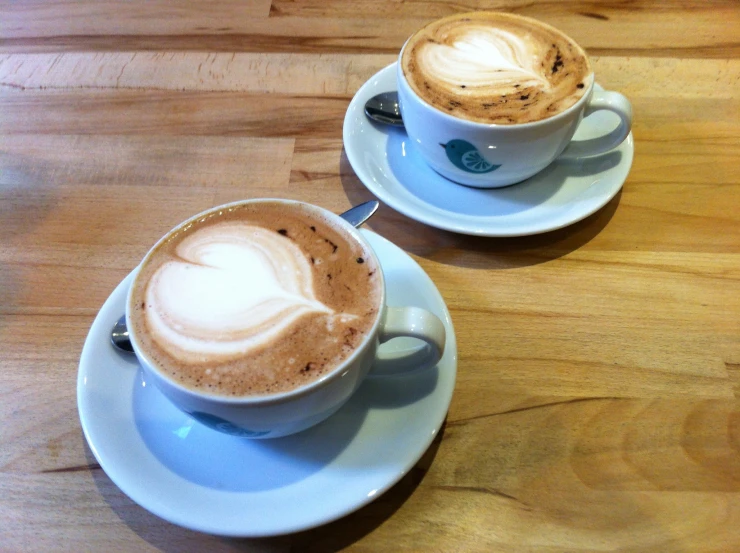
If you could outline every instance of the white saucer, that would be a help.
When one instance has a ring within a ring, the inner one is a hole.
[[[114,351],[108,333],[123,311],[131,274],[112,293],[94,321],[82,351],[77,386],[78,409],[84,433],[96,459],[114,483],[135,502],[164,519],[187,528],[218,535],[247,537],[270,536],[300,531],[335,520],[373,501],[403,477],[426,451],[444,421],[454,389],[457,363],[456,341],[450,315],[435,285],[419,266],[399,248],[374,233],[363,231],[377,252],[387,279],[388,305],[414,305],[429,309],[443,319],[447,332],[446,352],[436,368],[401,377],[369,378],[345,406],[325,422],[301,433],[281,439],[253,441],[224,435],[203,426],[175,408],[144,377],[135,357]],[[394,340],[381,347],[388,356],[416,346],[411,339]]]
[[[556,162],[538,174],[523,182],[509,187],[496,189],[477,189],[456,184],[442,177],[426,165],[410,143],[404,130],[371,122],[364,114],[364,105],[369,98],[381,92],[396,90],[396,62],[380,71],[362,86],[351,101],[344,120],[343,137],[346,154],[354,170],[365,186],[383,202],[409,217],[434,227],[465,234],[485,236],[520,236],[540,233],[567,226],[592,214],[609,202],[621,188],[631,168],[634,150],[632,134],[617,148],[603,155],[576,161]],[[593,138],[616,126],[617,116],[608,112],[598,112],[583,120],[574,139]]]

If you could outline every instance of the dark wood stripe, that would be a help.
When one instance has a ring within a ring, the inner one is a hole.
[[[481,419],[504,415],[521,412],[538,409],[571,404],[598,401],[623,400],[630,399],[632,398],[608,397],[589,397],[585,398],[577,398],[569,400],[560,401],[547,403],[513,409],[471,417],[448,422],[448,426],[454,426],[461,425],[471,421]]]
[[[384,37],[371,35],[325,37],[240,34],[208,35],[182,35],[163,36],[149,35],[63,36],[0,39],[0,54],[86,51],[91,52],[158,51],[176,52],[193,51],[251,53],[340,53],[365,54],[394,54],[398,52],[406,37],[401,35]],[[583,44],[591,56],[639,57],[713,58],[718,59],[740,57],[740,41],[692,46],[660,47],[600,47]]]
[[[80,472],[87,471],[100,470],[101,466],[97,463],[90,463],[92,464],[74,466],[68,467],[63,467],[52,469],[46,469],[39,472],[46,474],[63,473]]]

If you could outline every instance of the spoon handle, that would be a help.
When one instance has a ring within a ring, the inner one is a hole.
[[[358,205],[350,209],[339,215],[342,218],[354,226],[359,227],[373,215],[379,206],[379,202],[377,200],[373,200]]]

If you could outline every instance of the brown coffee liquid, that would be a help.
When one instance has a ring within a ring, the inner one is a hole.
[[[414,34],[405,45],[401,60],[403,73],[414,92],[430,105],[453,116],[481,123],[507,125],[528,123],[549,118],[573,106],[589,88],[593,79],[591,67],[583,50],[572,40],[556,29],[531,18],[495,12],[475,12],[450,16],[431,23]]]
[[[363,341],[378,317],[381,298],[381,277],[373,256],[343,229],[325,219],[319,211],[301,205],[276,202],[259,202],[242,205],[227,211],[212,213],[200,220],[175,232],[147,257],[133,285],[130,310],[130,322],[140,347],[161,372],[185,387],[217,395],[242,397],[263,395],[289,391],[314,381],[329,373],[349,357]],[[310,265],[315,298],[335,313],[306,313],[267,343],[228,359],[210,359],[196,353],[172,355],[172,344],[150,332],[147,310],[147,288],[158,269],[168,262],[186,263],[178,256],[177,247],[185,239],[202,229],[234,221],[244,222],[282,235],[298,246]]]

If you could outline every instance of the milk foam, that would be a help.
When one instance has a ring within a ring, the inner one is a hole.
[[[132,286],[127,311],[130,331],[140,351],[159,373],[186,388],[229,397],[261,396],[295,389],[317,380],[336,369],[364,343],[379,316],[383,294],[382,275],[375,256],[342,225],[336,223],[316,207],[279,200],[256,200],[217,208],[197,216],[176,228],[147,255]]]
[[[231,359],[265,346],[300,317],[308,313],[334,313],[331,309],[316,299],[311,268],[305,254],[288,238],[274,231],[241,222],[225,222],[202,228],[187,236],[176,248],[176,259],[164,263],[151,278],[146,293],[146,315],[148,326],[155,339],[169,354],[183,362],[198,362]]]
[[[534,86],[546,89],[550,87],[549,81],[540,73],[542,56],[537,44],[505,30],[488,27],[465,28],[452,44],[436,43],[428,43],[420,50],[418,59],[420,64],[429,75],[453,86],[464,85],[471,88],[468,92],[473,94],[480,93],[491,94],[502,88],[508,89],[517,83],[521,86]]]
[[[412,36],[404,47],[401,59],[401,68],[410,88],[426,103],[452,116],[487,124],[511,125],[543,120],[568,109],[588,92],[593,80],[593,74],[584,51],[574,42],[560,31],[533,19],[506,13],[481,11],[467,14],[455,14],[430,23]]]

